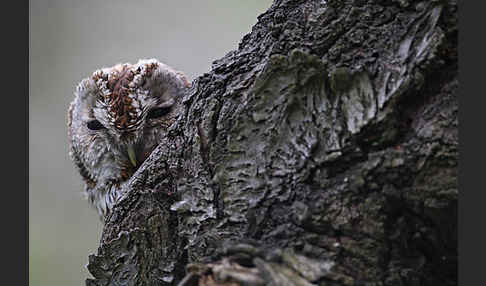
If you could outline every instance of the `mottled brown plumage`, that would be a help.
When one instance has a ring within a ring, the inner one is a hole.
[[[85,191],[90,202],[95,206],[102,217],[108,215],[123,190],[124,185],[166,134],[168,129],[176,119],[180,112],[180,103],[184,92],[190,85],[183,74],[152,58],[151,60],[141,60],[136,64],[119,64],[112,67],[98,70],[78,84],[74,99],[69,108],[68,115],[68,125],[70,141],[70,155],[85,183]]]

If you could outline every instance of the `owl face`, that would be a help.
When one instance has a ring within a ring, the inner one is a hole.
[[[158,144],[161,138],[167,135],[167,131],[180,112],[180,101],[185,88],[189,85],[184,76],[156,60],[141,60],[136,64],[119,64],[110,68],[104,68],[96,71],[89,77],[80,82],[75,93],[75,98],[70,107],[69,114],[69,132],[71,139],[71,156],[87,185],[88,192],[106,192],[102,186],[119,185],[130,177]]]

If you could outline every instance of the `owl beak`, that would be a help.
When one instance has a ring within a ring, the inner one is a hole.
[[[136,154],[134,150],[134,147],[131,145],[130,144],[127,148],[129,159],[133,166],[136,167],[137,165]]]

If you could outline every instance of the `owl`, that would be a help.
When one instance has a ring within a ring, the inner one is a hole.
[[[103,68],[96,71],[89,77],[82,80],[76,87],[74,100],[71,102],[68,113],[68,129],[70,145],[70,155],[85,184],[85,193],[88,200],[97,210],[101,219],[107,216],[122,193],[124,185],[155,148],[163,137],[167,135],[168,129],[180,113],[182,96],[190,84],[183,74],[154,59],[140,60],[135,64],[119,64],[109,68]]]

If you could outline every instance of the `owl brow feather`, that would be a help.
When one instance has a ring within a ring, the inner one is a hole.
[[[108,103],[107,108],[112,115],[115,127],[119,129],[129,129],[137,127],[142,123],[137,120],[139,114],[133,104],[134,99],[129,96],[129,91],[134,89],[134,79],[136,75],[142,75],[142,81],[137,83],[138,86],[143,85],[147,79],[152,75],[153,71],[158,65],[157,63],[150,63],[144,65],[145,69],[138,68],[134,70],[134,66],[123,65],[121,70],[115,71],[110,78],[101,73],[96,73],[92,78],[96,80],[102,79],[106,83],[106,87],[109,91],[100,101]]]

